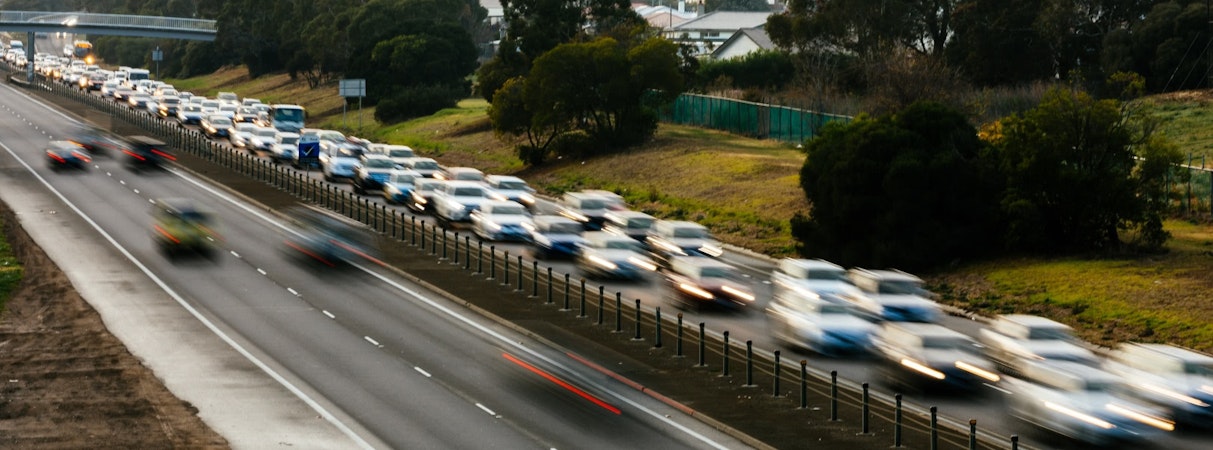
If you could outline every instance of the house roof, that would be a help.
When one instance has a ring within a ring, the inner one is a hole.
[[[767,19],[772,13],[768,11],[758,12],[724,11],[715,11],[674,26],[675,30],[703,30],[730,31],[758,27],[765,25]]]
[[[712,52],[713,57],[718,57],[730,48],[733,44],[742,39],[748,39],[754,43],[757,47],[764,50],[768,50],[776,48],[769,36],[762,27],[757,27],[738,30]]]

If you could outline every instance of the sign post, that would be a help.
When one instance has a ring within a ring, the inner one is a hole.
[[[361,112],[362,98],[366,96],[366,79],[341,79],[339,82],[339,95],[347,100],[343,104],[343,126],[347,126],[345,123],[345,112],[348,102],[348,98],[355,97],[359,98],[359,118],[358,129],[362,130],[362,117]]]
[[[159,69],[160,63],[163,59],[163,53],[158,45],[152,52],[152,61],[156,63],[156,78],[160,79]]]

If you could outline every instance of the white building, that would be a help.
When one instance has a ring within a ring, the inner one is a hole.
[[[673,26],[670,30],[666,31],[666,37],[675,42],[684,43],[694,43],[699,49],[699,54],[704,55],[709,54],[722,45],[739,30],[763,27],[772,12],[715,11],[681,23]]]

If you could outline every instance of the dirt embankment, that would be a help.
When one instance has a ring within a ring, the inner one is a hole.
[[[24,267],[24,278],[9,301],[0,321],[0,448],[19,449],[33,448],[42,449],[120,448],[125,449],[198,448],[209,449],[228,448],[226,441],[203,422],[192,405],[178,399],[106,329],[98,313],[79,296],[66,276],[22,229],[7,206],[0,202],[0,223],[15,255]]]

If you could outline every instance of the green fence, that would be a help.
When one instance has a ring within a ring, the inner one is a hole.
[[[851,121],[850,116],[828,114],[775,105],[757,103],[725,98],[682,93],[673,103],[662,109],[661,119],[666,122],[711,128],[762,139],[774,139],[787,142],[801,143],[814,136],[827,123],[833,121]]]
[[[1203,214],[1213,212],[1213,167],[1206,167],[1204,161],[1195,159],[1189,154],[1187,164],[1175,167],[1169,172],[1166,186],[1172,211],[1184,214]]]

